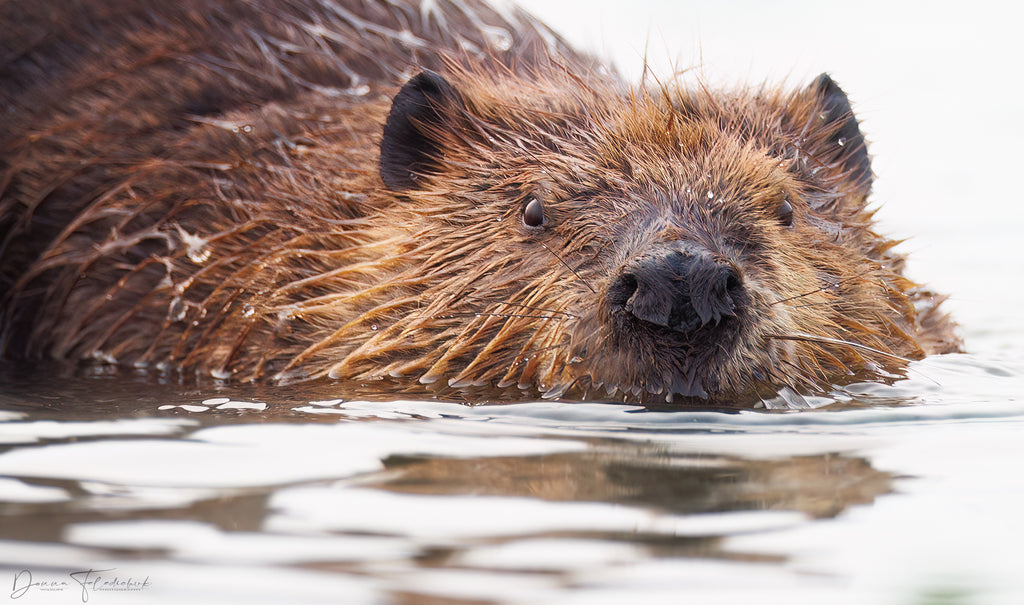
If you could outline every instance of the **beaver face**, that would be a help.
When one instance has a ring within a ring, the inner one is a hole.
[[[641,399],[768,397],[785,385],[805,391],[825,387],[866,367],[889,367],[900,357],[922,354],[908,334],[914,321],[894,270],[899,262],[868,228],[870,214],[863,209],[870,186],[870,167],[863,140],[844,93],[825,75],[799,93],[711,97],[678,91],[652,97],[602,91],[551,93],[542,97],[511,90],[508,97],[478,96],[472,88],[458,90],[437,74],[424,73],[410,81],[394,101],[382,145],[381,174],[385,182],[420,209],[441,197],[449,212],[435,237],[477,243],[461,246],[460,274],[445,280],[431,330],[452,329],[462,355],[444,356],[420,377],[426,383],[445,377],[453,387],[488,384],[534,386],[551,398],[573,392],[585,396],[622,395]],[[452,282],[463,284],[452,297]]]

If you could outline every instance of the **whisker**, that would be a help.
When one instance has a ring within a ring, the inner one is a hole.
[[[797,305],[792,305],[791,308],[795,309],[799,309],[819,307],[829,307],[834,305],[834,303],[830,301],[821,301],[819,302],[812,302],[804,303]],[[783,300],[777,301],[778,303],[785,302],[788,300],[794,300],[792,299]],[[848,307],[844,307],[845,310]],[[778,304],[776,303],[770,303],[773,304]]]
[[[508,306],[513,306],[535,311],[539,311],[547,313],[558,314],[566,316],[568,318],[575,319],[579,319],[579,316],[568,312],[538,307],[518,303],[506,302],[502,303]]]
[[[493,302],[494,304],[498,304],[517,307],[534,311],[539,311],[547,313],[564,315],[569,318],[575,319],[579,319],[579,316],[568,312],[550,309],[512,302],[497,300],[489,301],[485,297],[471,296],[467,296],[464,298],[475,300],[479,300],[487,302]]]
[[[552,250],[545,244],[543,242],[539,242],[541,246],[550,252],[559,262],[573,273],[581,283],[587,287],[592,293],[597,294],[597,291],[572,267],[560,256]]]
[[[801,333],[796,333],[792,334],[769,334],[765,335],[766,338],[782,340],[787,340],[803,342],[812,342],[844,346],[868,352],[903,362],[909,364],[913,362],[910,359],[872,347],[859,343],[838,339]]]
[[[824,293],[836,289],[841,285],[852,280],[860,279],[877,269],[872,268],[856,275],[841,279],[835,282],[805,293],[782,299],[773,302],[768,306],[772,306],[820,293]]]
[[[939,381],[935,379],[918,369],[912,367],[913,360],[858,343],[825,337],[815,336],[807,334],[798,333],[790,335],[770,334],[765,337],[783,340],[788,340],[808,342],[818,342],[824,344],[831,344],[849,347],[862,350],[882,356],[900,361],[908,365],[906,369],[924,378],[937,385],[942,385]],[[797,366],[785,360],[782,360],[790,365]]]
[[[578,319],[578,317],[570,314],[564,313],[565,317],[560,317],[552,315],[534,315],[524,314],[502,313],[470,312],[458,312],[432,316],[433,319],[442,319],[466,317],[490,317],[513,318],[534,318],[558,320],[571,319]]]
[[[873,310],[871,306],[867,304],[846,304],[844,300],[838,304],[836,302],[828,301],[824,301],[820,302],[810,302],[791,306],[792,309],[799,309],[819,307],[837,307],[841,308],[843,312],[847,313],[855,311],[871,311]]]

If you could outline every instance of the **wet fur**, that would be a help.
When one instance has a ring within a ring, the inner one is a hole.
[[[713,91],[672,81],[632,87],[522,13],[498,13],[477,2],[437,3],[290,0],[153,2],[6,2],[0,9],[0,347],[8,358],[90,360],[239,381],[394,378],[445,394],[469,386],[523,390],[523,395],[661,401],[692,397],[751,402],[787,387],[803,393],[825,390],[838,381],[885,376],[924,354],[959,350],[959,341],[936,296],[905,279],[894,242],[876,234],[867,202],[872,177],[862,137],[842,91],[827,76],[795,92],[772,88]],[[736,268],[744,281],[734,315],[684,335],[637,321],[615,304],[613,289],[623,268],[650,247],[680,240]],[[544,204],[544,226],[524,225],[524,207],[537,198]]]

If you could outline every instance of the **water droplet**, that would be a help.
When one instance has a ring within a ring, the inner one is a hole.
[[[196,264],[203,264],[209,259],[212,253],[210,250],[204,247],[200,249],[189,249],[188,256],[191,261]]]
[[[97,350],[92,352],[91,357],[94,360],[103,363],[111,365],[117,365],[117,359],[111,354],[107,352]]]
[[[191,261],[197,264],[201,264],[208,260],[213,253],[207,247],[207,240],[200,236],[188,232],[180,226],[177,226],[177,230],[180,241],[186,247],[186,254]]]
[[[248,133],[252,132],[253,129],[251,125],[245,125],[241,128],[243,132]]]
[[[362,84],[358,86],[353,86],[345,90],[345,94],[346,93],[353,96],[363,96],[370,92],[370,88],[367,84]]]
[[[175,297],[170,302],[168,308],[168,317],[173,321],[180,321],[184,320],[188,312],[188,308],[181,297]]]
[[[708,196],[706,197],[710,200],[714,199],[715,195],[712,191],[709,190],[706,195]]]
[[[501,222],[502,221],[502,217],[500,216],[496,218],[497,222]]]
[[[374,331],[378,330],[378,326],[375,324],[374,324],[370,327],[372,331]]]
[[[847,140],[845,137],[841,137],[837,140],[837,144],[841,147],[845,146]]]
[[[243,305],[242,316],[248,318],[255,316],[255,308],[251,304],[247,303]]]

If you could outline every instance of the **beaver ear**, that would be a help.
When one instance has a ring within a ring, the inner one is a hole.
[[[406,82],[394,98],[383,132],[380,153],[379,173],[386,186],[395,192],[415,188],[417,176],[438,167],[444,156],[444,148],[440,133],[454,122],[463,105],[460,93],[440,75],[427,69]]]
[[[818,98],[822,111],[821,115],[825,127],[830,134],[830,143],[839,149],[837,159],[843,167],[848,179],[860,186],[866,191],[870,189],[872,178],[870,162],[865,140],[859,128],[858,121],[854,115],[847,95],[827,73],[822,73],[808,89]]]

